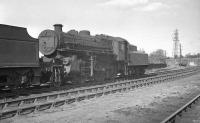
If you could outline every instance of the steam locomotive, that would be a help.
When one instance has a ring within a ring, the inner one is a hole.
[[[103,81],[112,79],[116,77],[125,76],[131,76],[144,74],[145,70],[148,65],[148,55],[144,53],[137,51],[137,47],[133,45],[129,44],[129,42],[123,38],[110,36],[102,34],[98,35],[92,36],[89,31],[85,30],[80,31],[72,30],[65,32],[62,31],[62,24],[54,24],[54,30],[45,30],[40,33],[38,39],[34,39],[28,35],[26,28],[10,26],[8,25],[0,25],[0,85],[16,85],[15,82],[20,84],[25,83],[32,84],[50,82],[48,81],[55,83],[55,85],[59,85],[66,82],[79,83],[83,83],[87,81]],[[44,56],[40,61],[39,59],[39,50]]]
[[[52,81],[60,83],[63,80],[68,81],[79,82],[83,82],[92,80],[97,81],[101,81],[108,80],[119,75],[123,76],[127,75],[131,76],[132,75],[137,75],[144,74],[146,68],[148,64],[148,55],[144,53],[138,52],[136,46],[132,45],[126,40],[122,38],[118,37],[114,37],[102,34],[98,35],[92,36],[89,31],[85,30],[79,31],[79,32],[75,30],[71,30],[66,33],[62,31],[62,24],[54,24],[54,30],[45,30],[41,32],[38,38],[39,40],[39,48],[41,53],[44,54],[45,58],[50,60],[46,61],[52,61],[54,65],[54,73]]]

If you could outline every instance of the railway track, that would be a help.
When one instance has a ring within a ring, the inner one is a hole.
[[[165,74],[169,72],[177,72],[174,70],[166,69],[168,70],[161,70],[158,72],[153,72],[140,76],[133,77],[129,78],[122,78],[115,80],[108,81],[102,82],[89,82],[80,84],[72,85],[74,84],[63,85],[62,87],[58,88],[52,87],[49,85],[45,85],[33,87],[23,88],[15,89],[11,91],[11,90],[0,91],[1,95],[0,96],[0,104],[3,101],[8,101],[13,99],[17,99],[21,98],[20,96],[26,97],[31,95],[35,95],[43,93],[50,93],[54,91],[68,90],[74,88],[87,87],[91,86],[100,85],[108,83],[113,83],[119,81],[129,80],[138,79],[142,78],[155,76],[157,75],[161,75]],[[176,70],[178,70],[177,68]]]
[[[107,81],[103,82],[91,82],[76,84],[70,84],[62,85],[60,88],[56,87],[51,87],[53,86],[46,84],[47,85],[38,86],[40,85],[25,88],[21,88],[10,90],[1,90],[0,93],[1,93],[0,98],[0,103],[4,101],[8,101],[14,99],[18,99],[22,97],[27,97],[31,95],[35,95],[45,93],[50,93],[54,91],[68,90],[74,88],[87,87],[91,86],[100,85],[108,83],[113,83],[119,81],[129,80],[138,79],[142,78],[155,76],[158,75],[165,74],[170,70],[166,71],[162,70],[164,71],[157,72],[155,73],[151,73],[145,74],[141,76],[136,76],[129,78],[121,78],[114,80]],[[173,72],[172,69],[171,72]]]
[[[65,104],[70,104],[77,101],[78,102],[82,100],[98,97],[102,96],[103,95],[107,95],[112,93],[121,92],[134,89],[140,87],[147,86],[163,82],[170,81],[177,79],[186,77],[194,74],[200,72],[200,67],[189,67],[191,68],[187,68],[173,71],[167,73],[163,73],[159,75],[156,76],[139,79],[133,80],[127,80],[119,81],[114,83],[110,83],[88,87],[83,87],[69,90],[50,93],[38,95],[36,96],[31,96],[14,100],[8,100],[10,101],[5,100],[4,102],[0,103],[0,119],[4,119],[14,117],[14,116],[30,114],[30,113],[40,111],[61,106]]]
[[[198,95],[194,98],[191,100],[186,104],[180,108],[175,112],[162,121],[161,123],[199,123],[200,121],[200,94]]]
[[[86,87],[92,86],[105,84],[108,83],[112,83],[123,80],[130,80],[142,78],[149,77],[157,75],[157,74],[152,73],[150,74],[145,74],[140,76],[136,76],[129,78],[123,79],[125,78],[120,78],[115,80],[111,80],[102,82],[89,82],[77,84],[68,84],[62,85],[62,86],[58,88],[59,87],[54,87],[49,84],[40,85],[27,87],[28,88],[21,88],[10,90],[1,90],[0,93],[0,103],[4,101],[9,101],[11,99],[18,99],[22,97],[27,97],[31,95],[35,95],[45,93],[49,93],[57,91],[67,90],[75,88]]]

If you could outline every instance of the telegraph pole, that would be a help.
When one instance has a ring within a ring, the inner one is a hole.
[[[178,58],[178,54],[179,56],[178,52],[179,40],[179,36],[178,29],[176,29],[174,33],[173,42],[173,55],[175,59]]]
[[[182,53],[182,47],[180,42],[180,63],[181,65]]]

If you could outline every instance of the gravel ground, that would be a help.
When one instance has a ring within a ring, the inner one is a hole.
[[[161,84],[153,85],[149,87],[144,87],[130,91],[125,92],[121,93],[117,93],[88,100],[86,100],[57,108],[48,110],[41,112],[24,116],[15,117],[10,119],[2,120],[1,123],[158,123],[162,121],[166,117],[175,111],[194,97],[200,92],[200,74],[174,81],[162,83]]]

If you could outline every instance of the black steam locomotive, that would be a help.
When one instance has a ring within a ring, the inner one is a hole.
[[[126,40],[122,38],[118,37],[114,37],[103,34],[92,36],[88,30],[79,31],[71,30],[66,33],[62,32],[62,26],[63,25],[59,24],[54,25],[55,30],[46,30],[42,31],[37,39],[31,38],[28,34],[25,28],[11,26],[5,25],[0,25],[0,71],[0,84],[5,86],[6,85],[16,85],[14,82],[21,84],[22,83],[26,83],[31,84],[40,82],[44,83],[49,81],[55,83],[55,85],[59,85],[63,83],[69,82],[76,83],[82,83],[88,81],[103,81],[112,79],[116,77],[125,76],[131,76],[144,74],[145,69],[148,65],[148,55],[144,53],[137,51],[137,47],[131,44]],[[39,50],[44,56],[39,63]]]
[[[84,82],[89,80],[102,81],[113,78],[117,75],[125,76],[126,75],[135,75],[144,74],[146,68],[148,64],[148,55],[137,51],[137,47],[133,45],[130,45],[128,41],[122,38],[118,37],[114,37],[102,34],[100,35],[91,36],[89,31],[85,30],[79,32],[74,30],[71,30],[66,33],[62,31],[62,26],[63,25],[59,24],[54,25],[54,30],[45,30],[41,32],[38,38],[39,40],[39,48],[41,53],[44,54],[46,61],[51,61],[54,65],[53,73],[54,73],[51,81],[58,82],[58,83],[63,80],[67,81],[80,82]]]

